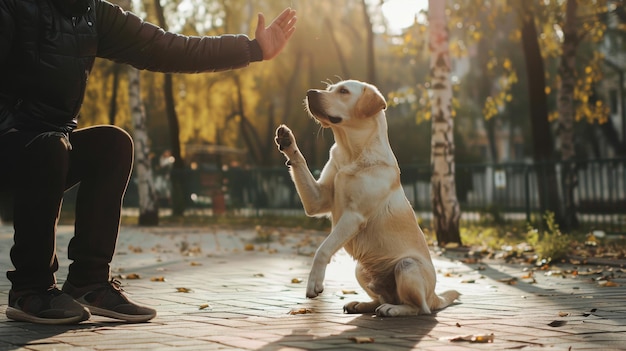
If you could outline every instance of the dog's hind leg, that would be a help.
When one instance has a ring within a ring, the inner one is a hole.
[[[369,302],[364,302],[354,301],[347,303],[344,307],[344,312],[349,314],[353,314],[374,313],[381,304],[377,294],[373,292],[369,286],[370,282],[370,279],[361,266],[357,263],[356,270],[356,278],[360,285],[373,300]]]
[[[395,275],[399,300],[405,304],[400,305],[384,304],[377,308],[376,313],[380,316],[401,316],[423,314],[431,314],[433,310],[438,310],[447,307],[461,295],[455,290],[450,290],[438,295],[434,292],[436,281],[436,275],[433,267],[423,262],[416,258],[403,258],[395,265]]]
[[[423,314],[431,314],[431,309],[429,305],[429,295],[434,294],[434,283],[436,278],[434,272],[428,274],[432,268],[423,266],[423,263],[416,259],[412,258],[403,258],[395,265],[395,277],[396,281],[398,298],[403,304],[398,305],[388,304],[381,305],[376,311],[377,315],[382,316],[401,316]]]

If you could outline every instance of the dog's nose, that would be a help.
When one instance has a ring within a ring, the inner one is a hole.
[[[308,98],[310,98],[314,96],[318,96],[320,93],[318,92],[320,91],[315,89],[311,89],[307,91],[307,94],[306,94]]]

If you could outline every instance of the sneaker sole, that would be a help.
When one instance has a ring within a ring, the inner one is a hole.
[[[80,316],[75,316],[63,318],[43,318],[35,316],[28,314],[21,310],[13,307],[7,307],[6,314],[7,318],[17,321],[51,325],[72,324],[77,324],[90,318],[90,313],[86,311]]]
[[[139,323],[146,322],[154,318],[155,318],[156,314],[144,315],[131,315],[120,313],[113,311],[93,306],[87,304],[81,303],[84,307],[88,308],[92,315],[94,315],[106,317],[121,320],[128,322],[135,323]]]

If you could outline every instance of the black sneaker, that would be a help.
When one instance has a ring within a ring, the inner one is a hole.
[[[78,302],[89,309],[92,314],[121,320],[134,323],[145,322],[153,319],[156,315],[156,310],[147,307],[141,306],[132,301],[124,294],[119,281],[115,280],[109,282],[81,287],[76,287],[66,281],[61,290],[73,297]]]
[[[86,320],[90,318],[90,312],[70,296],[62,292],[55,287],[44,291],[9,292],[9,305],[6,311],[6,316],[10,319],[18,321],[45,324],[75,324]]]

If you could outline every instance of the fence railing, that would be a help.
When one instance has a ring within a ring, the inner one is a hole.
[[[540,189],[550,192],[556,192],[559,199],[562,192],[561,176],[566,164],[557,162],[537,165],[529,163],[477,164],[456,164],[457,194],[463,215],[461,221],[476,221],[484,218],[533,221],[543,217],[540,195]],[[183,174],[188,208],[192,211],[219,212],[227,210],[243,215],[261,215],[266,213],[303,214],[302,207],[287,169],[283,167],[270,168],[230,169],[223,171],[217,168],[209,169],[186,170]],[[626,233],[626,159],[607,159],[578,161],[573,164],[578,183],[573,190],[576,215],[581,224],[609,232]],[[430,165],[401,165],[401,180],[407,197],[422,220],[429,221],[431,216],[430,185]],[[131,181],[125,201],[127,207],[137,207],[136,185]],[[557,188],[546,181],[549,174],[556,174]],[[163,206],[168,206],[164,200]]]

